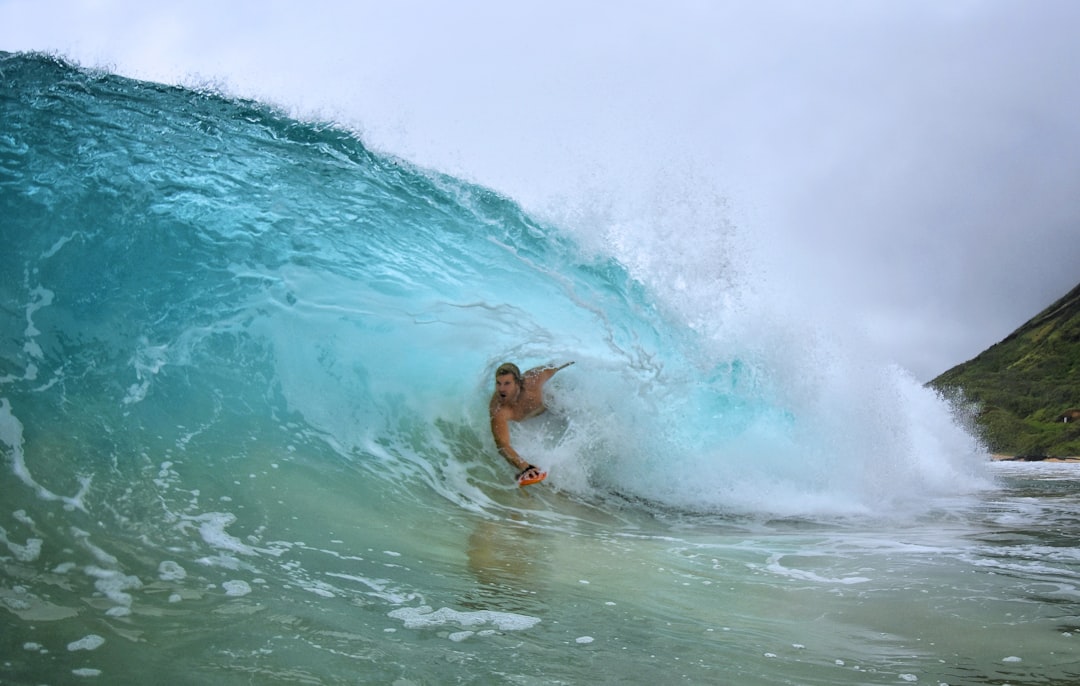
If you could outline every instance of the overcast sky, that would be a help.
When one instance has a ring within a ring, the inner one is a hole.
[[[538,213],[598,204],[628,208],[662,178],[685,179],[704,195],[722,195],[727,218],[757,253],[750,277],[769,281],[811,312],[841,312],[881,354],[927,380],[995,343],[1080,281],[1080,3],[1073,0],[939,0],[551,1],[305,2],[226,0],[155,3],[138,0],[0,0],[0,51],[41,50],[136,78],[219,88],[356,128],[370,146],[499,189]]]

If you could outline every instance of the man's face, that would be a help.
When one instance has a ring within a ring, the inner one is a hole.
[[[520,389],[513,374],[505,374],[496,377],[495,384],[495,389],[501,400],[512,402],[517,399]]]

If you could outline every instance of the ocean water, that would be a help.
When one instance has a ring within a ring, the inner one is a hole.
[[[1080,679],[1080,478],[1073,465],[991,463],[947,404],[898,368],[874,362],[748,286],[721,220],[686,232],[642,222],[620,226],[544,220],[488,189],[369,150],[356,135],[330,124],[296,121],[264,104],[81,69],[48,56],[0,54],[0,633],[2,683],[337,684],[370,683],[1071,684]],[[552,473],[544,484],[519,490],[491,442],[486,411],[494,368],[506,359],[530,365],[575,360],[548,385],[549,413],[513,429],[518,450]]]

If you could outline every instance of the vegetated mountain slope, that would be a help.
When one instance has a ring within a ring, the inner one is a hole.
[[[974,404],[979,430],[990,451],[1015,455],[1062,456],[1080,456],[1080,284],[1066,295],[1041,312],[1004,339],[972,359],[946,371],[928,384],[950,397]]]

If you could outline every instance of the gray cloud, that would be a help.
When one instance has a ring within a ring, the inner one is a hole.
[[[0,49],[56,50],[89,66],[114,66],[119,73],[165,82],[207,82],[360,128],[369,144],[500,189],[534,210],[553,213],[599,205],[637,209],[657,179],[675,171],[695,180],[699,197],[727,196],[724,210],[756,247],[748,275],[801,302],[824,321],[843,318],[866,334],[868,344],[925,380],[985,349],[1080,281],[1080,144],[1080,2],[1046,0],[1038,2],[832,2],[510,3],[253,3],[192,2],[168,7],[123,0],[80,3],[0,1]]]

